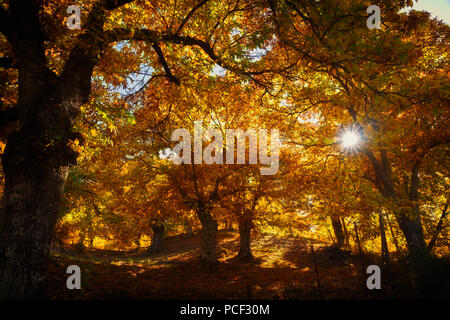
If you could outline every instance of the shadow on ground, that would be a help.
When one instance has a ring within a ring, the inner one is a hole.
[[[220,263],[212,270],[206,270],[198,260],[200,240],[199,236],[173,238],[166,241],[163,254],[151,256],[145,251],[128,251],[86,250],[82,252],[67,248],[55,250],[52,255],[46,282],[46,290],[48,299],[374,299],[413,298],[417,296],[408,285],[408,277],[399,265],[393,265],[390,275],[383,275],[383,290],[368,290],[365,285],[366,277],[363,273],[360,255],[330,249],[324,244],[301,238],[281,238],[271,235],[260,235],[254,237],[252,249],[255,260],[247,264],[235,259],[239,243],[238,233],[220,232],[218,236],[218,251]],[[66,285],[66,267],[72,264],[79,265],[82,271],[82,290],[67,290]],[[314,245],[316,262],[320,281],[320,291],[310,248],[310,244]],[[364,264],[377,264],[378,257],[365,255]]]

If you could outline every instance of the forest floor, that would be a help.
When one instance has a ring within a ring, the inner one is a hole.
[[[249,263],[243,263],[234,258],[239,248],[239,233],[220,231],[218,235],[218,250],[220,263],[212,270],[205,270],[198,258],[200,243],[200,235],[171,237],[165,241],[163,253],[151,256],[143,249],[138,251],[115,251],[88,249],[80,252],[70,248],[60,248],[52,251],[46,282],[46,293],[49,299],[293,299],[370,299],[415,298],[414,292],[408,284],[409,280],[405,269],[400,263],[393,263],[389,276],[382,273],[382,290],[368,290],[365,283],[368,275],[364,274],[360,255],[349,251],[345,252],[328,249],[328,244],[318,243],[313,240],[301,238],[282,238],[271,235],[257,235],[252,241],[252,250],[255,260]],[[66,286],[67,275],[66,268],[74,263],[81,268],[82,290],[68,290]],[[321,288],[319,293],[313,259],[310,247],[312,243],[314,247]],[[364,254],[364,265],[379,264],[380,257]]]

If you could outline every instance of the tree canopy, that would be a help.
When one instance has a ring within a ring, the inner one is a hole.
[[[363,245],[369,251],[382,254],[385,263],[390,244],[399,255],[406,254],[417,269],[432,256],[448,256],[448,230],[446,221],[450,187],[449,166],[449,26],[423,11],[403,12],[413,1],[320,0],[316,1],[268,0],[166,0],[68,0],[58,1],[13,0],[0,2],[0,153],[2,157],[1,183],[0,297],[33,297],[39,292],[52,244],[127,250],[150,246],[152,255],[163,250],[163,238],[199,230],[201,236],[200,259],[209,266],[217,264],[217,231],[238,226],[240,241],[238,259],[252,261],[251,241],[253,233],[308,238],[333,244],[340,250]],[[260,149],[257,163],[251,163],[251,136],[245,148],[245,163],[174,163],[172,150],[179,141],[172,138],[173,131],[183,128],[195,139],[195,123],[213,135],[204,134],[198,147],[216,158],[239,152],[226,139],[226,129],[279,131],[279,138],[271,137],[267,143],[281,146],[275,174],[261,175],[262,157]],[[366,8],[375,3],[382,11],[381,29],[368,29]],[[79,6],[81,29],[71,29],[66,25],[69,5]],[[219,134],[224,138],[221,147],[216,146]]]

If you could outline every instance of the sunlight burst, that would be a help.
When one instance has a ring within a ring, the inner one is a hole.
[[[360,137],[358,133],[356,131],[350,130],[348,130],[344,132],[341,137],[341,144],[344,149],[353,149],[357,147],[360,141]]]

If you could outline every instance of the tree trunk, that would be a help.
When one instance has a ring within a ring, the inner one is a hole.
[[[184,222],[184,224],[187,236],[188,235],[192,235],[193,233],[192,225],[191,224],[189,219],[185,219]]]
[[[379,215],[379,223],[381,239],[382,251],[382,259],[383,265],[386,265],[389,269],[390,267],[390,261],[388,245],[385,232],[384,221],[382,210],[380,208]]]
[[[151,226],[153,233],[151,244],[149,251],[150,254],[154,254],[161,253],[163,249],[163,243],[164,225],[160,222],[155,222],[157,223],[152,223]]]
[[[443,210],[440,218],[434,233],[427,247],[427,251],[429,252],[433,249],[435,245],[439,235],[443,228],[443,224],[447,216],[448,212],[447,210],[449,205],[449,201],[447,199],[447,202]]]
[[[416,216],[416,211],[412,215],[408,212],[402,212],[395,215],[406,240],[409,252],[412,258],[417,258],[426,257],[427,255],[425,240],[424,240],[422,224],[420,218],[421,217]]]
[[[334,244],[335,242],[334,237],[333,237],[331,232],[329,228],[327,228],[328,234],[331,240],[331,243]]]
[[[208,212],[199,212],[198,215],[202,226],[201,243],[201,247],[200,258],[203,263],[207,265],[213,265],[217,263],[217,254],[216,250],[217,238],[216,240],[218,225],[217,223]]]
[[[65,181],[68,171],[68,166],[60,166],[52,159],[48,157],[40,157],[42,153],[31,150],[25,145],[14,139],[9,139],[7,149],[2,159],[5,176],[5,187],[2,202],[2,209],[3,229],[0,236],[0,298],[7,299],[36,298],[42,294],[42,282],[46,268],[55,224]]]
[[[26,107],[27,113],[18,130],[9,135],[2,162],[5,179],[5,186],[1,204],[2,228],[0,236],[0,297],[10,299],[33,298],[39,295],[46,267],[56,219],[70,165],[75,164],[77,155],[69,146],[69,141],[79,137],[72,132],[71,119],[66,110],[60,103],[61,99],[57,94],[58,88],[52,86],[53,80],[51,76],[46,77],[46,71],[29,65],[29,71],[19,70],[19,77],[22,81],[19,87],[19,104]],[[33,91],[35,87],[40,88],[39,94]],[[42,78],[36,77],[38,71],[42,73]]]
[[[251,235],[252,221],[249,219],[241,218],[243,219],[239,219],[239,225],[240,243],[240,247],[239,252],[237,256],[240,260],[245,261],[250,261],[254,258],[251,252],[251,245],[250,247],[251,239],[250,240]]]
[[[347,228],[345,221],[345,220],[342,216],[341,221],[343,228],[345,239],[345,248],[348,248],[349,244],[350,235]]]
[[[58,75],[49,69],[44,46],[46,39],[41,20],[42,1],[11,1],[7,15],[2,9],[2,34],[5,35],[13,51],[18,72],[18,88],[17,117],[11,121],[19,121],[16,130],[9,135],[2,160],[5,183],[4,191],[0,205],[1,230],[0,231],[0,298],[15,299],[38,297],[47,263],[53,233],[66,179],[70,166],[76,164],[77,153],[70,148],[69,142],[78,139],[82,142],[81,135],[72,132],[72,125],[78,114],[81,105],[87,102],[90,94],[92,70],[98,61],[101,51],[106,45],[99,40],[95,33],[96,28],[101,31],[106,16],[104,14],[90,15],[93,32],[84,33],[68,56],[62,72]],[[8,119],[3,124],[12,122]]]
[[[85,229],[84,229],[80,231],[80,233],[78,241],[75,246],[76,246],[76,249],[82,251],[85,249],[84,242],[86,238],[86,233]]]
[[[134,242],[136,246],[136,251],[140,251],[139,250],[141,246],[141,240],[140,242],[141,237],[141,233],[139,233],[139,234],[136,238]]]
[[[94,247],[94,243],[95,237],[94,235],[91,235],[89,239],[89,248],[93,249],[92,248]]]
[[[389,219],[389,215],[387,213],[386,215],[386,219],[391,235],[397,253],[400,253],[400,247],[398,243],[397,238],[392,227],[392,225]]]
[[[418,204],[416,205],[409,210],[397,210],[393,212],[405,237],[407,243],[410,256],[415,260],[419,260],[428,256],[424,239],[422,226]],[[368,157],[376,174],[377,180],[376,186],[383,195],[387,198],[393,200],[396,205],[400,207],[400,202],[396,194],[393,180],[391,167],[388,160],[386,151],[382,149],[380,150],[381,162],[376,159],[372,151],[365,149],[365,153]],[[413,165],[411,173],[410,191],[409,200],[417,203],[419,196],[419,171],[421,160],[420,158]]]
[[[354,222],[355,238],[355,240],[358,246],[359,253],[362,269],[362,275],[365,275],[366,269],[365,265],[366,265],[362,248],[358,232],[358,230],[356,222]]]
[[[340,217],[331,216],[331,220],[334,233],[336,237],[336,247],[340,249],[341,248],[344,246],[345,242],[345,238],[341,221],[339,218]]]

